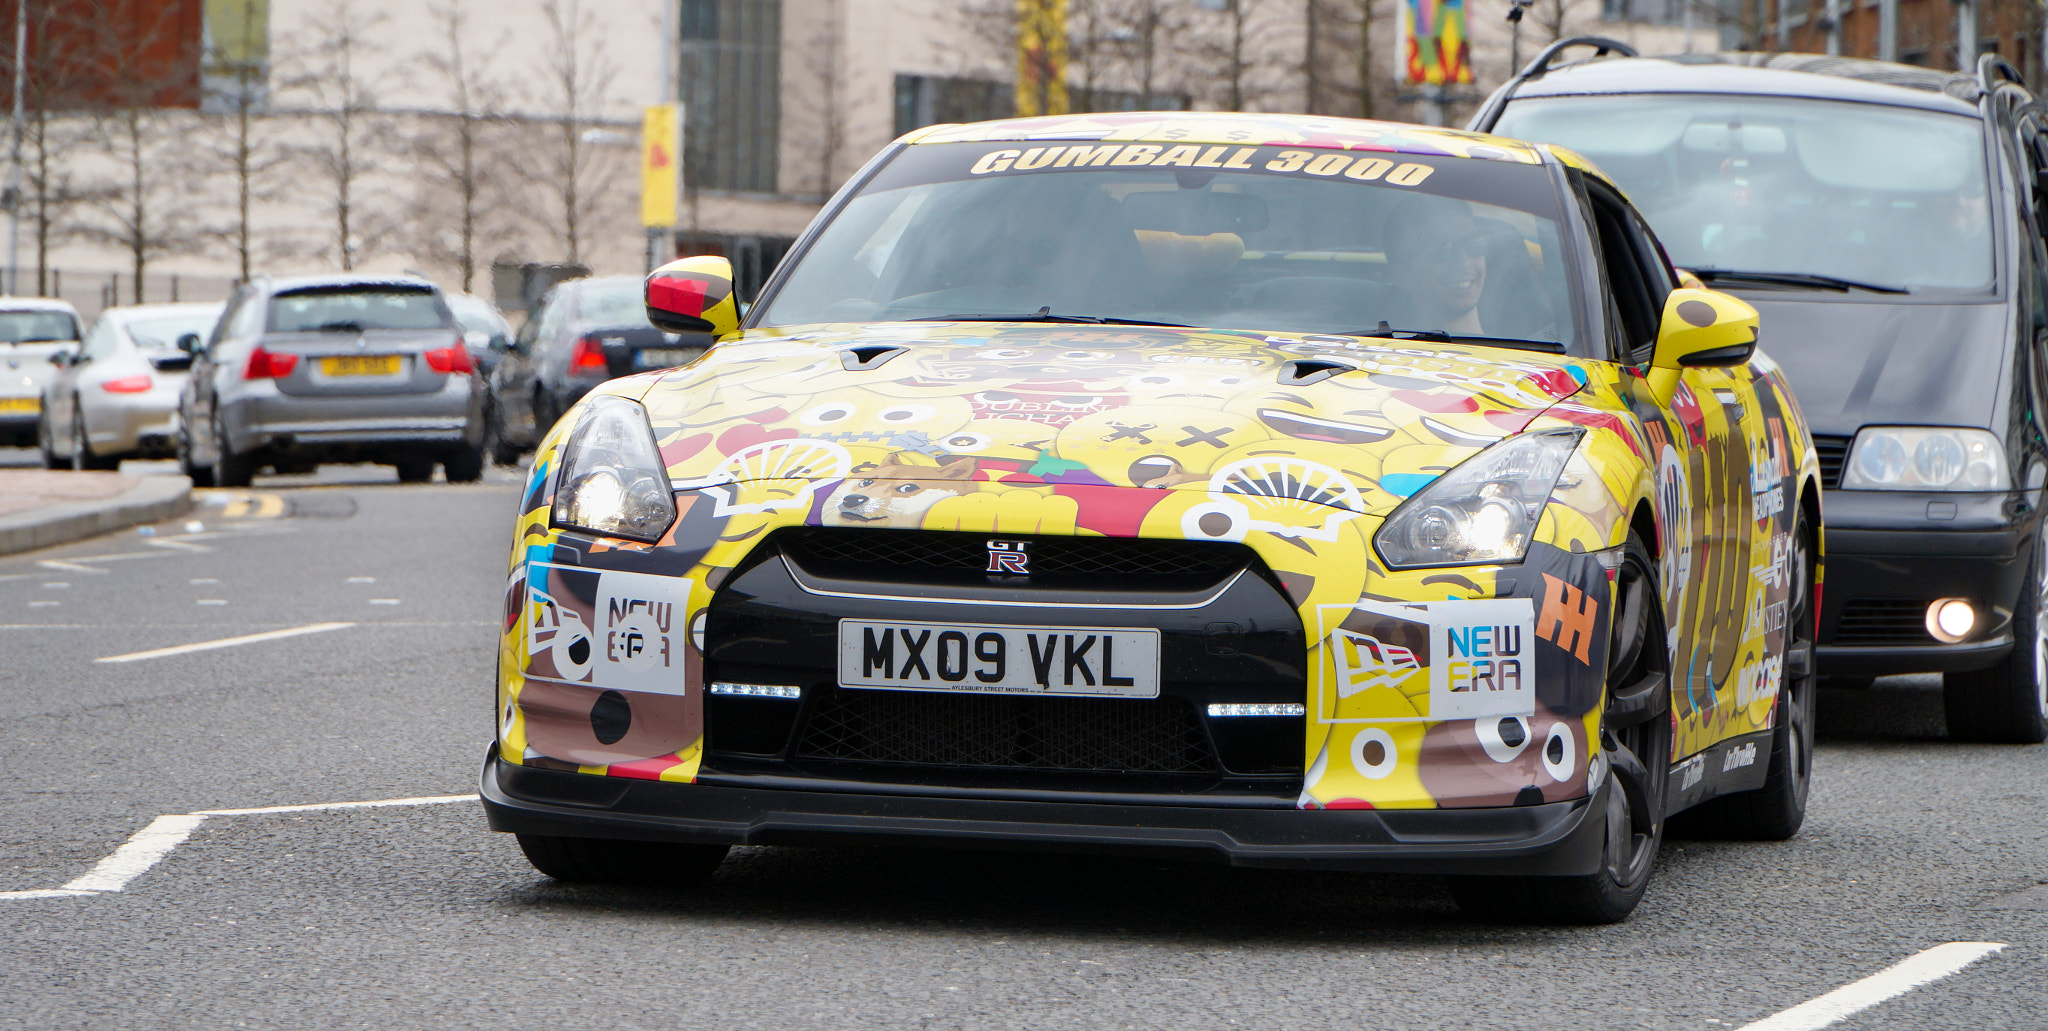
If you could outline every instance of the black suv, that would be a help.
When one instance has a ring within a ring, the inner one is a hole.
[[[1818,632],[1819,671],[1838,684],[1893,673],[1942,672],[1949,734],[1965,740],[2037,742],[2048,736],[2048,567],[2039,542],[2041,489],[2048,467],[2042,425],[2048,284],[2040,227],[2048,212],[2048,118],[2008,63],[1987,54],[1973,75],[1809,54],[1722,53],[1643,59],[1612,39],[1580,38],[1553,45],[1489,100],[1470,128],[1565,146],[1587,156],[1627,191],[1679,266],[1760,309],[1762,342],[1792,381],[1822,460],[1828,567]],[[1560,52],[1575,44],[1622,56],[1552,66]]]

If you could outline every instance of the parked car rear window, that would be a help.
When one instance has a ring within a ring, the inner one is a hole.
[[[1992,252],[1982,122],[1965,116],[1859,103],[1784,97],[1652,94],[1519,99],[1508,105],[1495,133],[1562,145],[1589,157],[1618,183],[1652,224],[1674,263],[1686,268],[1818,274],[1910,289],[1983,291],[1991,286]]]
[[[431,290],[379,286],[299,290],[277,295],[271,300],[267,331],[276,332],[357,331],[383,329],[410,330],[452,328],[452,316]]]
[[[127,331],[138,347],[145,349],[173,349],[180,337],[186,334],[198,334],[203,338],[211,332],[220,315],[217,311],[134,320],[127,323]]]
[[[644,285],[638,277],[612,282],[598,282],[587,284],[579,290],[577,300],[578,322],[619,326],[634,326],[646,324]]]
[[[76,318],[67,312],[39,311],[0,312],[0,339],[16,343],[80,340],[79,326]]]

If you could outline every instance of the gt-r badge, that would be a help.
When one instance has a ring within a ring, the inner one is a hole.
[[[1025,550],[1028,542],[1015,541],[987,540],[988,562],[986,572],[1020,575],[1029,575],[1028,555]]]

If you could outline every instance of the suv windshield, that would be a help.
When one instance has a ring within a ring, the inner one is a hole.
[[[1559,144],[1589,157],[1627,191],[1679,266],[1697,270],[1801,274],[1890,288],[1983,291],[1991,284],[1992,250],[1981,122],[1970,117],[1875,105],[1795,98],[1679,94],[1516,99],[1508,105],[1494,133]]]
[[[80,336],[77,320],[70,313],[58,311],[0,311],[0,339],[13,343],[51,342],[79,340]]]
[[[764,326],[978,317],[1015,320],[1132,322],[1290,332],[1402,332],[1570,344],[1575,322],[1557,228],[1558,198],[1547,168],[1508,161],[1291,148],[1087,143],[914,145],[903,150],[833,219],[780,288],[757,324]]]
[[[280,293],[271,299],[267,332],[359,331],[384,329],[409,330],[452,328],[451,316],[430,288],[410,288],[385,284],[314,288]]]

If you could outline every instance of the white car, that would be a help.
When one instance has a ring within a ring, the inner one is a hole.
[[[75,309],[66,302],[52,299],[0,297],[0,446],[28,446],[36,442],[42,411],[41,394],[56,372],[53,356],[73,353],[80,338],[80,320]]]
[[[112,308],[100,314],[78,352],[61,363],[42,394],[43,417],[39,445],[47,468],[115,469],[124,457],[157,458],[174,456],[178,401],[198,342],[209,336],[222,311],[222,303],[189,303]]]

